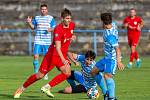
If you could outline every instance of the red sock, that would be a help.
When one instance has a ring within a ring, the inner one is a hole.
[[[135,50],[134,55],[135,59],[137,60],[138,58],[138,54]]]
[[[134,53],[131,53],[130,56],[130,62],[133,62],[134,58]]]
[[[58,84],[62,82],[68,78],[68,76],[66,74],[62,73],[58,75],[53,78],[48,84],[52,87],[53,87]]]
[[[36,74],[31,75],[25,82],[24,81],[23,87],[26,88],[30,85],[34,83],[34,82],[38,80],[36,77]]]

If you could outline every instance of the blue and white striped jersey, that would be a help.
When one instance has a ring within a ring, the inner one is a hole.
[[[54,28],[56,25],[55,21],[53,17],[49,15],[45,15],[47,16],[35,16],[35,17],[32,21],[32,23],[34,26],[36,32],[35,37],[34,44],[46,45],[50,45],[51,43],[52,38],[51,33],[52,32],[47,32],[48,28]]]
[[[104,43],[103,47],[105,55],[106,60],[107,59],[111,59],[116,60],[116,52],[115,47],[119,46],[118,41],[118,33],[117,26],[114,24],[112,24],[112,28],[110,29],[104,29],[103,35],[103,39]]]
[[[92,87],[96,87],[97,85],[96,81],[94,79],[91,75],[91,73],[90,73],[93,67],[94,67],[96,63],[94,60],[88,67],[85,63],[85,56],[83,55],[77,55],[77,56],[76,60],[80,62],[81,64],[82,69],[82,73],[85,85],[83,86],[85,86],[87,90]]]

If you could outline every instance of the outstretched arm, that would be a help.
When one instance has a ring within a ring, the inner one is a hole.
[[[77,54],[69,52],[67,54],[70,60],[77,66],[79,66],[79,62],[76,61],[77,55]]]
[[[30,16],[28,16],[26,21],[29,26],[33,31],[34,29],[34,25],[32,23],[32,17]]]

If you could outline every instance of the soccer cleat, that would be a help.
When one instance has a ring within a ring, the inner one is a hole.
[[[48,80],[48,75],[47,73],[44,77],[44,80]]]
[[[22,95],[23,89],[22,88],[18,88],[15,92],[14,94],[14,98],[20,98],[21,93]]]
[[[136,67],[139,68],[141,67],[141,60],[140,59],[136,61]]]
[[[133,67],[132,66],[132,63],[129,62],[127,66],[129,68]]]
[[[44,93],[49,97],[54,98],[54,96],[50,91],[48,88],[42,87],[41,90],[42,93]]]
[[[106,92],[106,94],[104,96],[104,100],[108,100],[109,94],[108,96],[108,92]]]
[[[117,100],[117,98],[108,98],[108,100]]]

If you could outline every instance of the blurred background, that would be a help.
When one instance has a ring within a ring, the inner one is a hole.
[[[77,38],[77,40],[71,44],[70,50],[76,52],[83,52],[88,49],[94,49],[97,53],[98,55],[102,55],[102,36],[101,38],[102,33],[98,31],[99,32],[91,31],[93,32],[88,32],[84,31],[80,32],[80,30],[101,30],[101,23],[99,19],[102,12],[106,12],[107,11],[112,12],[114,19],[118,25],[119,31],[120,29],[119,36],[119,41],[121,45],[121,48],[123,55],[129,54],[130,53],[128,48],[126,32],[124,30],[122,31],[121,32],[122,28],[121,28],[123,20],[129,13],[129,9],[133,7],[137,9],[137,15],[141,17],[144,21],[145,25],[141,34],[140,42],[138,48],[137,48],[140,54],[143,55],[150,55],[150,19],[149,21],[150,15],[150,0],[0,0],[0,55],[32,55],[32,48],[34,37],[34,33],[30,31],[28,26],[26,24],[25,19],[29,16],[33,16],[38,15],[40,14],[39,9],[41,3],[45,3],[48,4],[49,12],[49,14],[55,17],[57,23],[59,23],[60,19],[60,13],[63,8],[67,8],[71,10],[73,15],[73,20],[76,24],[76,28]]]

